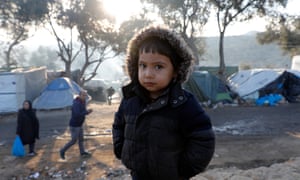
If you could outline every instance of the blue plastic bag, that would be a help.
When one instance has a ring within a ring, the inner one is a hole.
[[[12,151],[12,155],[19,157],[21,157],[25,156],[25,149],[19,136],[16,136],[16,137],[13,144]]]

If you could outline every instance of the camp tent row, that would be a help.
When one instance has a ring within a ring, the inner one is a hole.
[[[254,101],[260,98],[272,95],[279,95],[285,98],[289,103],[299,102],[300,88],[300,71],[296,70],[274,69],[251,69],[247,70],[241,70],[229,76],[226,83],[220,80],[217,76],[212,74],[207,71],[194,71],[184,85],[184,88],[190,91],[195,95],[199,102],[208,102],[212,104],[215,104],[220,102],[225,103],[232,103],[235,98]]]
[[[74,98],[77,96],[82,89],[78,84],[68,78],[63,77],[57,78],[53,80],[47,85],[47,72],[46,67],[41,67],[39,68],[23,69],[12,72],[4,72],[0,73],[0,114],[6,113],[17,112],[19,108],[21,108],[24,100],[31,100],[33,103],[33,108],[41,110],[59,109],[71,106]]]
[[[288,102],[297,102],[300,94],[300,71],[294,70],[253,69],[249,70],[242,70],[231,75],[228,79],[226,84],[219,79],[213,74],[206,71],[201,71],[197,70],[191,73],[191,75],[183,87],[195,95],[199,102],[209,102],[213,104],[220,102],[227,103],[233,103],[233,93],[234,94],[243,99],[256,99],[271,94],[279,94],[285,97]],[[68,78],[62,77],[54,79],[47,85],[47,75],[46,68],[37,68],[37,69],[19,72],[0,73],[0,113],[15,112],[22,107],[22,102],[26,99],[33,101],[33,107],[41,110],[58,109],[71,106],[74,98],[83,89],[77,84]]]

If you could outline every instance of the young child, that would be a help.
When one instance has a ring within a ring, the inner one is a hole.
[[[35,146],[35,140],[40,138],[39,137],[39,121],[37,117],[34,109],[32,109],[32,105],[31,101],[27,100],[26,99],[23,103],[23,108],[22,108],[18,111],[17,122],[16,134],[19,135],[22,141],[23,145],[29,145],[29,151],[28,156],[33,156],[37,154],[34,150]]]
[[[194,58],[185,41],[176,34],[167,28],[157,26],[151,26],[142,30],[129,42],[127,50],[127,67],[131,82],[122,89],[124,97],[115,116],[113,127],[113,138],[114,152],[117,158],[121,160],[126,167],[131,170],[132,179],[136,180],[187,179],[205,170],[213,156],[215,143],[215,138],[210,120],[193,95],[183,89],[181,85],[187,78]]]

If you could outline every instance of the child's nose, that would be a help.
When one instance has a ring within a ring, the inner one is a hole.
[[[153,70],[150,68],[146,68],[144,72],[145,76],[148,77],[152,77],[153,75]]]

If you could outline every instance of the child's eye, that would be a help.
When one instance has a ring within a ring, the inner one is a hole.
[[[145,64],[141,63],[137,66],[139,66],[139,68],[145,68],[147,66]]]
[[[159,70],[163,68],[163,66],[161,65],[156,65],[155,68],[157,70]]]

